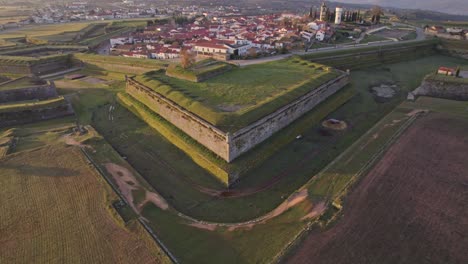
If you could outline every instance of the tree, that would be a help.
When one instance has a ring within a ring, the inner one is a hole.
[[[193,65],[195,62],[195,58],[196,54],[186,49],[182,49],[181,54],[180,52],[181,57],[180,55],[181,60],[180,61],[182,68],[186,69]]]
[[[382,8],[379,6],[374,6],[375,7],[372,7],[371,12],[373,19],[373,23],[374,21],[377,25],[380,21],[380,17],[383,15],[384,15]]]

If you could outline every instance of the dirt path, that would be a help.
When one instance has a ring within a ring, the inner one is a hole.
[[[106,163],[104,165],[106,169],[112,176],[122,194],[125,198],[129,204],[136,212],[140,213],[144,206],[149,202],[153,203],[156,206],[163,210],[167,210],[169,207],[168,203],[161,196],[154,192],[151,192],[143,188],[138,182],[133,174],[126,168],[122,166],[118,165],[114,163]],[[132,191],[136,190],[142,190],[146,192],[144,200],[138,204],[135,203]]]

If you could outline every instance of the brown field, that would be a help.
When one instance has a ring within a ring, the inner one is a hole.
[[[324,231],[313,230],[288,260],[288,263],[468,263],[468,120],[448,115],[432,113],[416,121],[387,152],[371,171],[356,186],[346,199],[342,218],[332,227]]]
[[[110,204],[118,198],[91,166],[86,161],[77,147],[66,147],[62,143],[48,146],[9,155],[0,160],[0,263],[170,263],[167,258],[137,221],[132,220],[125,225]]]

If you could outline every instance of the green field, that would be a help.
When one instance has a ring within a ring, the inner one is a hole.
[[[206,59],[197,62],[193,65],[192,65],[187,69],[185,69],[181,66],[176,64],[172,64],[167,68],[166,73],[167,76],[190,81],[195,82],[199,82],[223,73],[235,67],[231,64],[219,61],[212,59]]]
[[[0,183],[2,187],[0,209],[0,243],[2,247],[0,254],[0,263],[128,263],[134,261],[141,263],[172,263],[135,219],[124,222],[111,205],[118,197],[96,171],[88,163],[77,147],[66,146],[62,141],[63,134],[71,131],[66,119],[60,121],[46,122],[12,130],[12,135],[17,138],[18,143],[13,152],[0,159]]]
[[[365,34],[367,35],[359,42],[362,44],[372,42],[382,41],[389,40],[386,38],[381,36],[369,34]]]
[[[76,22],[60,24],[44,25],[28,25],[16,29],[12,29],[4,32],[0,32],[0,46],[23,45],[25,44],[20,41],[26,37],[33,42],[66,43],[74,43],[93,47],[114,36],[120,35],[135,30],[139,27],[146,25],[146,20],[120,20],[111,22],[107,21],[98,21]]]
[[[24,38],[25,36],[37,38],[46,38],[47,36],[51,36],[68,32],[72,31],[73,32],[77,32],[87,27],[91,23],[89,22],[85,23],[82,22],[78,23],[57,24],[47,25],[42,25],[26,26],[13,31],[4,32],[0,33],[0,39],[5,39]]]
[[[305,61],[298,58],[284,60],[237,68],[223,74],[199,83],[168,77],[162,71],[152,72],[136,77],[135,80],[151,88],[221,129],[228,131],[235,131],[253,122],[325,83],[339,76],[340,72],[333,70],[327,70],[325,66]]]

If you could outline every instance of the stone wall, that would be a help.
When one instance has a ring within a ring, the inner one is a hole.
[[[183,108],[169,99],[149,88],[137,82],[131,78],[127,79],[127,85],[126,89],[127,93],[147,106],[159,115],[183,131],[198,142],[228,162],[232,161],[239,156],[251,149],[314,108],[318,104],[341,89],[349,83],[349,76],[343,73],[341,76],[324,84],[287,105],[280,108],[274,112],[243,128],[231,134],[222,131],[198,116]]]
[[[57,96],[57,92],[53,83],[49,83],[49,84],[30,87],[18,89],[14,89],[2,91],[0,91],[0,103],[5,103],[15,101],[38,100],[43,100]]]
[[[232,160],[244,153],[265,140],[303,115],[311,110],[317,105],[338,91],[349,83],[349,77],[346,73],[339,77],[324,84],[296,100],[248,126],[237,131],[230,136],[229,149],[229,157]]]
[[[429,96],[449,99],[458,100],[468,100],[468,83],[444,81],[426,79],[421,83],[423,84],[411,93],[415,96]]]
[[[143,103],[159,115],[183,131],[198,142],[225,160],[230,161],[229,156],[228,142],[226,133],[225,133],[196,115],[185,109],[169,99],[147,87],[128,77],[127,82],[126,91],[136,99]]]
[[[45,60],[37,59],[40,61],[14,61],[14,57],[6,57],[0,55],[0,73],[17,74],[34,74],[39,75],[54,71],[61,70],[65,69],[71,66],[71,55],[64,55],[56,56],[56,58]]]
[[[0,113],[0,127],[6,127],[16,125],[29,123],[51,119],[56,118],[72,115],[74,114],[73,108],[70,104],[66,103],[55,107],[37,109],[35,110],[27,110],[15,112],[6,112]]]
[[[2,73],[21,74],[31,74],[31,68],[28,64],[10,63],[5,63],[4,61],[0,61],[0,74]]]

